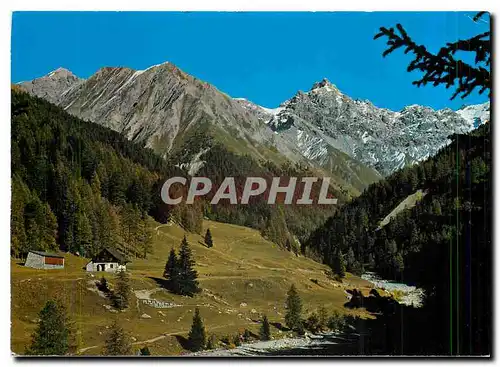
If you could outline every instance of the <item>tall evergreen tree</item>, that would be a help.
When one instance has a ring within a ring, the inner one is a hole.
[[[341,250],[337,249],[334,254],[334,260],[333,269],[336,274],[338,274],[341,278],[345,277],[346,267],[346,261],[344,256]]]
[[[186,236],[184,236],[180,246],[178,266],[179,271],[178,288],[179,294],[184,295],[192,296],[196,293],[200,292],[201,290],[198,285],[197,277],[197,273],[194,268],[195,262],[193,258],[191,250],[187,241]]]
[[[11,255],[17,258],[24,257],[28,250],[27,247],[27,237],[25,229],[25,207],[30,197],[30,190],[21,178],[16,174],[14,174],[12,180],[11,218]]]
[[[127,334],[121,326],[120,326],[115,319],[109,330],[108,335],[105,342],[104,354],[112,356],[131,355],[131,346],[129,338]]]
[[[286,302],[287,308],[287,312],[285,316],[285,322],[288,328],[295,330],[300,330],[302,327],[302,302],[300,297],[297,292],[296,288],[293,283],[287,293],[287,298]]]
[[[198,306],[195,310],[195,313],[193,319],[191,330],[190,330],[188,339],[189,347],[192,351],[198,351],[202,350],[205,346],[206,342],[206,335],[204,326],[199,311]]]
[[[116,284],[115,288],[113,292],[113,303],[115,307],[121,310],[127,308],[129,304],[130,294],[130,289],[129,278],[127,272],[123,270],[117,272],[116,280]]]
[[[75,240],[75,248],[78,253],[83,256],[89,256],[91,251],[92,235],[92,228],[88,217],[84,211],[82,207],[76,212]]]
[[[212,236],[210,230],[211,229],[207,229],[205,236],[205,243],[209,249],[213,247],[213,241]]]
[[[168,280],[168,288],[175,293],[179,293],[179,264],[174,248],[172,248],[169,254],[169,257],[166,263],[164,272],[163,276]]]
[[[259,333],[260,340],[265,341],[270,340],[271,338],[270,325],[268,320],[267,315],[264,315],[262,321],[262,322]]]
[[[32,335],[32,341],[31,346],[27,349],[26,354],[33,355],[64,355],[69,352],[70,344],[70,329],[69,320],[67,316],[65,307],[58,302],[49,299],[39,314],[39,320],[38,325],[35,331]]]
[[[31,198],[25,207],[24,214],[25,218],[26,240],[26,246],[25,250],[44,250],[42,251],[55,250],[57,247],[56,243],[57,227],[57,221],[48,204],[41,201],[35,193],[31,193]]]
[[[146,213],[143,213],[139,223],[137,234],[136,236],[139,244],[137,250],[140,256],[146,259],[147,255],[153,253],[153,233],[151,228],[148,224],[148,219]]]

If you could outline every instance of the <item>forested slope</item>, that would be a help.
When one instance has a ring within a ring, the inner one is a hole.
[[[344,266],[355,272],[360,272],[366,267],[390,279],[397,279],[423,287],[426,293],[426,303],[420,315],[425,315],[428,334],[421,346],[430,353],[483,353],[489,351],[489,319],[491,312],[489,297],[491,285],[491,256],[492,252],[491,233],[491,141],[490,124],[485,124],[469,134],[452,136],[452,144],[442,149],[436,156],[417,165],[400,170],[386,179],[370,186],[362,195],[343,207],[309,238],[307,245],[322,256],[325,263],[329,264],[337,273],[342,272]],[[404,199],[417,190],[427,191],[427,195],[412,208],[401,212],[384,227],[377,230],[379,221]]]
[[[67,251],[89,257],[104,247],[116,248],[129,255],[145,257],[150,249],[148,215],[163,223],[172,218],[187,230],[199,233],[204,215],[211,219],[248,226],[258,229],[271,240],[291,250],[299,251],[295,237],[303,239],[336,210],[332,206],[316,207],[312,210],[299,205],[267,205],[264,197],[257,197],[248,205],[209,205],[210,195],[195,201],[193,205],[180,204],[172,208],[161,201],[160,190],[166,179],[173,176],[190,177],[179,165],[180,158],[201,143],[209,147],[201,157],[204,163],[198,175],[212,178],[215,189],[225,176],[235,177],[239,193],[247,176],[266,177],[269,181],[274,176],[313,176],[317,174],[308,168],[286,163],[279,167],[269,162],[257,162],[249,156],[243,156],[230,152],[221,144],[203,141],[203,130],[186,140],[185,144],[166,159],[160,158],[151,150],[135,144],[116,132],[93,123],[83,121],[44,100],[13,89],[12,96],[12,178],[11,254],[16,257],[24,257],[30,249]],[[333,189],[332,194],[341,201],[347,200],[347,195]],[[175,188],[185,194],[187,188]],[[313,191],[314,196],[320,190],[317,186]]]

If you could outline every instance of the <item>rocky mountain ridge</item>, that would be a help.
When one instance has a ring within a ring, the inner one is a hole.
[[[81,118],[96,122],[122,133],[130,139],[154,150],[164,156],[183,149],[183,145],[194,132],[203,131],[232,150],[261,159],[282,163],[286,160],[315,167],[333,173],[340,183],[353,185],[360,191],[368,184],[408,164],[412,164],[434,154],[449,141],[447,137],[452,133],[468,131],[489,118],[489,104],[465,107],[457,112],[447,109],[435,111],[427,107],[413,105],[396,112],[374,106],[371,102],[351,99],[326,79],[314,84],[310,91],[298,93],[275,109],[265,108],[242,98],[231,98],[213,86],[184,72],[171,63],[167,62],[141,70],[120,67],[103,67],[87,79],[79,78],[66,69],[60,68],[41,78],[19,84],[29,93],[44,98]],[[199,158],[206,147],[200,146],[188,160],[178,163],[193,172],[203,163]]]
[[[86,80],[71,77],[70,73],[54,72],[42,78],[19,84],[27,91],[58,105],[77,117],[96,122],[119,132],[136,142],[152,149],[164,157],[174,154],[182,157],[177,164],[188,169],[193,175],[204,163],[200,157],[207,148],[200,142],[193,145],[192,138],[194,134],[212,138],[236,153],[249,155],[258,160],[270,160],[279,165],[287,161],[311,167],[333,177],[337,185],[343,187],[352,186],[358,193],[370,183],[380,179],[378,172],[332,148],[331,154],[336,163],[325,170],[323,166],[303,155],[295,143],[276,133],[262,121],[270,114],[277,112],[262,108],[257,111],[250,111],[239,101],[228,96],[213,86],[184,72],[169,62],[141,70],[119,67],[103,67]]]
[[[314,84],[308,92],[299,91],[295,96],[280,105],[280,109],[275,114],[268,114],[266,123],[279,135],[296,144],[303,155],[323,164],[329,159],[328,151],[332,148],[342,151],[351,157],[375,169],[383,175],[387,175],[409,164],[413,164],[435,154],[441,148],[450,142],[448,135],[467,132],[490,119],[489,103],[463,107],[456,111],[447,108],[439,110],[417,105],[410,105],[397,112],[374,106],[370,101],[353,99],[341,92],[334,84],[325,79]]]

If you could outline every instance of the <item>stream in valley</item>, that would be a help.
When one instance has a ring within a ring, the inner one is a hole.
[[[323,333],[316,335],[309,334],[305,337],[299,338],[287,338],[244,344],[233,349],[219,349],[211,351],[207,351],[191,354],[200,356],[215,357],[247,356],[249,357],[264,356],[268,357],[275,356],[316,356],[320,357],[333,356],[354,356],[371,355],[370,350],[368,350],[370,343],[370,334],[365,332],[359,332],[350,326],[351,330],[346,333]],[[419,307],[422,305],[424,294],[423,290],[413,286],[380,278],[376,273],[370,272],[366,272],[360,277],[370,282],[377,288],[382,289],[392,294],[397,294],[397,301],[401,304],[415,307]]]

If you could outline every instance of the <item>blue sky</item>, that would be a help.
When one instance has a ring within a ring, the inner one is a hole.
[[[420,104],[438,108],[458,108],[462,105],[488,101],[487,95],[473,95],[467,99],[450,101],[451,90],[430,87],[418,88],[410,83],[419,75],[405,72],[410,57],[399,50],[385,58],[381,56],[386,44],[382,39],[372,40],[380,26],[393,26],[400,22],[416,42],[424,44],[433,52],[447,42],[489,30],[489,24],[485,22],[474,23],[470,18],[475,13],[400,13],[396,12],[276,13],[228,13],[68,12],[17,12],[13,14],[12,37],[12,83],[29,80],[42,76],[59,67],[65,67],[81,77],[87,78],[103,66],[124,66],[141,70],[155,64],[170,61],[186,72],[210,83],[233,97],[244,97],[267,107],[275,107],[301,90],[308,91],[314,82],[326,77],[342,91],[353,98],[368,99],[378,106],[398,110],[408,104]]]

